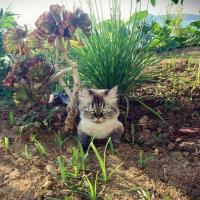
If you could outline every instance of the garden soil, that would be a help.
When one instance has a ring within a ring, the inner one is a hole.
[[[190,81],[197,80],[198,64],[200,68],[200,57],[197,55],[200,51],[198,48],[192,49],[188,48],[183,55],[195,54],[194,59],[189,58],[178,58],[174,59],[173,67],[170,72],[171,76],[160,80],[165,84],[181,86],[183,90],[181,91],[158,84],[149,83],[140,85],[134,89],[133,94],[145,104],[152,108],[164,118],[164,122],[150,110],[136,100],[136,98],[130,97],[128,107],[126,101],[123,97],[119,100],[120,114],[120,120],[124,123],[125,129],[123,140],[112,156],[109,147],[106,154],[106,168],[109,173],[120,164],[124,164],[114,172],[109,181],[103,182],[99,174],[97,185],[97,192],[100,192],[100,199],[104,199],[110,195],[110,199],[117,200],[136,200],[145,199],[158,200],[168,199],[179,200],[200,200],[200,94],[199,79],[195,83]],[[39,127],[27,127],[23,129],[22,136],[19,136],[18,127],[16,123],[24,120],[31,116],[35,116],[32,122],[41,121],[47,112],[32,112],[23,113],[15,109],[14,115],[15,123],[13,126],[10,124],[9,111],[5,106],[1,106],[0,111],[0,135],[2,140],[0,146],[0,200],[21,200],[64,199],[73,194],[71,187],[83,184],[82,191],[86,190],[85,183],[81,181],[83,179],[68,180],[66,185],[49,171],[54,172],[57,176],[61,173],[58,167],[57,156],[64,157],[66,166],[68,161],[72,156],[72,148],[77,145],[76,141],[72,138],[65,141],[61,150],[56,143],[55,136],[59,129],[62,134],[63,138],[68,138],[71,134],[64,133],[63,129],[66,112],[63,107],[58,108],[53,114],[50,121],[49,126],[43,125]],[[101,172],[98,161],[93,151],[90,150],[87,162],[88,169],[85,174],[94,182],[97,171]],[[36,134],[41,144],[45,143],[46,155],[41,155],[31,139]],[[72,199],[77,200],[85,200],[90,199],[83,193],[74,192]],[[150,159],[142,165],[139,164],[139,152],[143,149],[143,160]],[[9,150],[6,150],[3,143],[4,137],[8,137],[10,143]],[[181,76],[185,81],[178,81],[174,83],[172,78],[173,74]],[[163,60],[162,64],[168,66],[173,62],[171,58]],[[30,159],[26,160],[24,150],[27,143]],[[103,157],[104,146],[99,146],[98,150]],[[132,140],[131,125],[133,130],[134,123],[134,141]],[[69,170],[73,172],[73,168],[70,164]]]

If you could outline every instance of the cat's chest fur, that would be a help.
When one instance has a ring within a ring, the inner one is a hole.
[[[121,121],[120,123],[117,119],[111,119],[104,121],[106,122],[101,123],[97,123],[90,121],[92,120],[86,119],[82,119],[79,124],[78,126],[78,130],[80,130],[90,136],[94,136],[97,139],[102,139],[106,138],[112,133],[115,128],[121,125]]]

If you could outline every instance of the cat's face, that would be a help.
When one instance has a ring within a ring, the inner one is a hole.
[[[89,119],[96,123],[101,123],[108,119],[117,118],[119,114],[119,111],[117,103],[117,87],[115,87],[109,90],[91,90],[86,88],[82,88],[79,98],[79,105],[80,115],[81,119]]]

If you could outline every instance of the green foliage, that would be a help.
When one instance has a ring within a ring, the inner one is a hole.
[[[138,28],[138,22],[143,20],[148,13],[147,11],[143,11],[134,13],[127,22],[122,21],[120,13],[120,8],[117,0],[113,0],[112,2],[110,16],[110,20],[105,20],[99,23],[98,19],[104,14],[98,10],[98,14],[96,17],[92,8],[98,6],[90,4],[91,19],[93,19],[92,24],[92,34],[90,38],[81,37],[85,44],[84,48],[78,49],[74,49],[74,52],[78,55],[77,61],[79,65],[79,71],[84,78],[93,85],[100,89],[111,88],[118,85],[119,92],[126,94],[130,93],[137,84],[146,81],[150,81],[152,77],[148,77],[143,73],[147,66],[151,67],[157,63],[157,59],[153,58],[154,52],[151,51],[154,45],[154,41],[151,37],[144,46],[141,42],[145,39],[142,33],[142,26]]]
[[[95,180],[94,187],[88,177],[85,175],[84,177],[85,181],[84,181],[87,188],[87,191],[88,195],[91,200],[97,200],[99,198],[99,194],[97,194],[97,186],[98,174],[98,170],[96,174]]]
[[[9,117],[11,125],[15,124],[14,123],[14,110],[11,110],[9,113]]]
[[[145,163],[149,161],[150,160],[154,159],[154,156],[146,157],[148,158],[143,159],[143,151],[144,150],[140,149],[139,154],[139,162],[138,160],[139,166],[143,167]]]
[[[46,155],[45,146],[45,144],[42,145],[36,138],[36,134],[32,139],[33,143],[34,142],[38,149],[41,155]]]
[[[8,150],[9,150],[9,138],[7,137],[6,136],[4,142],[5,140],[5,149]]]
[[[104,157],[102,158],[94,144],[93,143],[93,139],[90,144],[90,145],[94,152],[99,162],[102,172],[102,178],[104,182],[105,180],[105,182],[109,180],[114,172],[114,171],[120,167],[124,164],[123,162],[117,166],[117,167],[113,169],[109,175],[107,174],[106,165],[106,153],[107,147],[111,139],[112,138],[109,138],[104,150]]]
[[[25,156],[28,161],[30,159],[28,151],[28,147],[26,143],[25,148]]]
[[[9,98],[11,95],[11,90],[7,89],[6,90],[3,86],[3,82],[2,82],[5,78],[8,72],[9,71],[10,71],[9,65],[11,61],[11,55],[5,52],[4,48],[3,47],[3,35],[6,29],[12,26],[12,23],[16,23],[16,22],[14,18],[15,14],[11,12],[10,7],[8,7],[8,8],[4,10],[1,8],[0,11],[0,98],[5,97]]]

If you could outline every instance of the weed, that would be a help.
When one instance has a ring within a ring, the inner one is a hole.
[[[148,158],[143,159],[143,151],[144,150],[140,149],[139,154],[139,166],[143,167],[145,163],[149,161],[150,160],[154,159],[154,156],[146,157]]]
[[[9,117],[11,125],[15,124],[14,123],[14,110],[11,110],[9,113]]]

